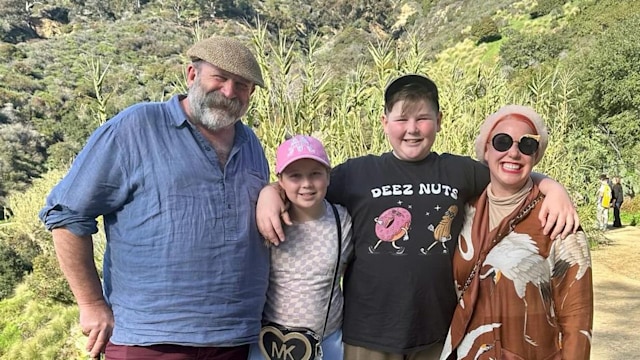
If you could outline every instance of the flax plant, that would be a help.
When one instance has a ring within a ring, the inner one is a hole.
[[[340,163],[348,158],[362,155],[372,151],[379,151],[382,137],[372,135],[379,132],[379,111],[376,119],[372,121],[372,109],[379,109],[378,102],[371,102],[376,94],[372,94],[370,77],[361,65],[345,79],[329,79],[329,69],[323,68],[317,63],[316,55],[319,45],[319,39],[312,36],[305,50],[299,49],[285,37],[268,38],[264,28],[260,28],[255,31],[253,39],[258,62],[260,63],[265,81],[265,88],[256,91],[248,117],[248,122],[253,125],[264,146],[268,160],[273,164],[276,148],[284,140],[285,135],[304,134],[316,136],[325,143],[328,152],[334,164]]]
[[[112,91],[105,94],[105,78],[108,72],[112,62],[111,60],[105,65],[100,57],[92,55],[89,56],[84,56],[85,64],[84,70],[88,75],[86,76],[91,82],[93,86],[93,94],[95,98],[95,103],[96,109],[90,108],[93,117],[99,126],[103,124],[108,120],[107,108],[110,98],[116,91]]]

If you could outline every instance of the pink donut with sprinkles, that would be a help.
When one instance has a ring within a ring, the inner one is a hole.
[[[384,241],[391,242],[398,240],[407,233],[411,223],[411,215],[409,211],[400,207],[395,207],[386,210],[378,217],[374,219],[376,223],[375,228],[375,232],[379,239]]]

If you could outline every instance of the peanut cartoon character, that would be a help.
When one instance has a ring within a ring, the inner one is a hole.
[[[445,213],[439,223],[435,228],[431,225],[427,228],[433,232],[435,240],[433,242],[427,249],[421,248],[421,252],[426,255],[437,243],[441,243],[443,248],[443,253],[448,253],[445,243],[452,239],[451,232],[451,225],[457,214],[458,210],[456,205],[451,205]]]

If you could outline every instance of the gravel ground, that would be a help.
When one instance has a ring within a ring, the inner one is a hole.
[[[602,244],[595,250],[591,252],[593,267],[595,311],[591,358],[595,360],[615,360],[640,359],[640,228],[636,227],[626,226],[622,228],[608,230],[605,235],[608,240],[607,244]]]

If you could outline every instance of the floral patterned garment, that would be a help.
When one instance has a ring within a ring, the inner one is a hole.
[[[591,261],[586,236],[582,230],[563,239],[558,238],[554,240],[543,234],[538,218],[542,196],[535,185],[525,202],[502,221],[493,231],[489,231],[489,210],[486,190],[473,205],[467,205],[465,222],[454,257],[454,277],[459,299],[441,359],[569,359],[574,360],[589,359],[593,318],[593,299]]]

